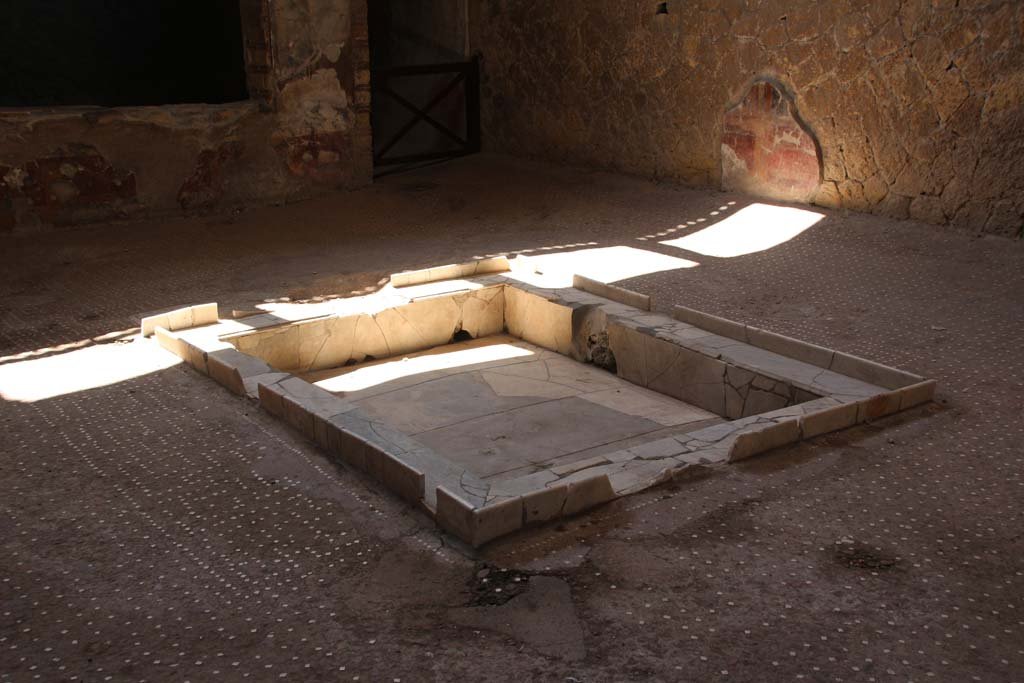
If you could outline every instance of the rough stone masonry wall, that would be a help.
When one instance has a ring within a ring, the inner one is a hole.
[[[482,0],[475,4],[470,37],[483,58],[485,144],[491,149],[613,169],[703,186],[720,186],[723,113],[761,76],[776,79],[791,91],[800,114],[821,143],[824,181],[813,201],[822,205],[957,225],[990,233],[1019,236],[1024,218],[1024,2],[1010,0],[668,0],[666,14],[658,13],[660,2],[632,0]]]
[[[249,101],[235,104],[116,108],[80,107],[0,110],[0,230],[33,225],[66,224],[148,214],[290,200],[369,182],[372,174],[369,111],[369,61],[364,0],[241,0]],[[182,50],[188,50],[188,38],[183,35]]]

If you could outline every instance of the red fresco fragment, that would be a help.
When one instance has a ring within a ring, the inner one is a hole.
[[[722,138],[722,180],[724,189],[790,201],[809,201],[814,195],[820,183],[821,167],[817,144],[812,136],[794,116],[792,102],[769,82],[756,82],[740,103],[726,112]]]

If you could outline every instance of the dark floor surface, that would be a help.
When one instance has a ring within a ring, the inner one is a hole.
[[[755,200],[735,195],[685,190],[611,175],[479,156],[387,179],[365,190],[305,203],[226,216],[94,226],[0,238],[0,394],[0,473],[0,681],[58,680],[547,681],[1023,681],[1024,672],[1024,244],[869,216],[833,214],[803,234],[768,251],[717,259],[657,243],[698,230]],[[504,252],[568,247],[627,245],[690,259],[700,266],[638,277],[619,284],[651,294],[658,309],[683,304],[938,378],[939,400],[930,406],[622,499],[578,518],[510,536],[472,556],[438,533],[428,519],[354,472],[341,467],[251,405],[181,365],[166,367],[164,352],[127,336],[143,310],[218,300],[223,315],[272,299],[346,295],[373,287],[390,272]]]

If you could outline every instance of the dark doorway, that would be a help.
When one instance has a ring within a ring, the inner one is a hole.
[[[476,61],[467,57],[467,39],[466,0],[372,0],[369,4],[369,24],[373,98],[371,116],[373,134],[375,173],[379,175],[427,162],[459,156],[479,151],[479,75]]]
[[[3,0],[0,4],[0,107],[77,105],[124,106],[187,103],[222,103],[247,99],[239,0]]]

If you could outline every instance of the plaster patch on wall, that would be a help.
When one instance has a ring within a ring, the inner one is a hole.
[[[334,182],[342,179],[343,171],[341,161],[348,156],[351,141],[348,132],[351,126],[349,115],[349,99],[333,69],[319,69],[309,77],[290,82],[282,90],[278,99],[279,126],[273,137],[274,146],[283,157],[291,174],[323,182]]]
[[[236,160],[241,156],[244,145],[239,141],[227,141],[216,148],[203,150],[198,156],[195,168],[190,176],[186,179],[178,193],[178,201],[183,209],[206,207],[216,204],[224,194],[225,178],[225,167],[232,161]]]
[[[16,167],[6,172],[3,176],[3,184],[11,191],[17,190],[19,191],[23,188],[24,182],[27,177],[26,172],[21,168]]]
[[[6,171],[3,176],[3,185],[5,193],[13,197],[24,197],[37,207],[50,207],[68,204],[99,204],[114,201],[133,201],[136,195],[135,175],[129,170],[116,168],[97,149],[87,146],[78,146],[73,149],[62,149]]]
[[[311,132],[305,135],[280,140],[277,144],[276,148],[283,158],[290,173],[295,176],[327,183],[343,180],[345,168],[342,162],[346,157],[351,140],[342,132],[328,133]]]
[[[330,63],[335,63],[339,60],[343,46],[343,44],[332,44],[324,47],[324,54]]]
[[[319,69],[307,78],[288,83],[282,90],[278,99],[279,127],[280,133],[288,137],[306,134],[313,130],[323,133],[344,131],[348,129],[346,114],[349,105],[347,94],[342,88],[335,71],[331,69]]]
[[[350,3],[324,0],[282,0],[273,4],[277,29],[275,37],[276,51],[276,61],[281,71],[278,75],[279,80],[290,80],[297,77],[326,58],[331,63],[337,62],[350,37]]]

